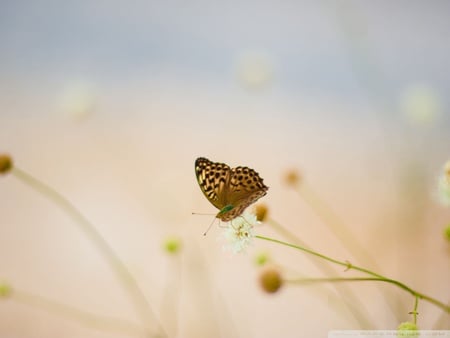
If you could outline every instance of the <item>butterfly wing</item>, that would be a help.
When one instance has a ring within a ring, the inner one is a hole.
[[[268,187],[263,182],[263,180],[256,171],[247,167],[238,167],[231,169],[230,178],[228,184],[228,189],[224,191],[226,194],[224,198],[227,206],[232,204],[233,208],[227,212],[223,213],[220,218],[224,221],[229,221],[242,214],[245,209],[267,193]]]
[[[205,158],[198,158],[195,162],[195,169],[197,180],[202,191],[207,199],[217,208],[221,211],[227,204],[226,195],[225,191],[230,177],[231,170],[229,166],[223,163],[219,163],[213,162]]]
[[[227,194],[227,202],[235,206],[242,204],[247,204],[247,206],[255,202],[260,198],[267,194],[268,187],[263,182],[263,180],[256,171],[250,168],[239,166],[231,170],[228,194]]]

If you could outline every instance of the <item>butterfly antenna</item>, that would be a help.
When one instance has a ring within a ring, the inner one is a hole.
[[[200,213],[192,212],[192,215],[198,215],[207,216],[211,216],[215,214],[207,213]]]
[[[214,223],[216,219],[215,217],[213,220],[206,230],[203,234],[205,236],[207,235],[207,231],[208,233]]]

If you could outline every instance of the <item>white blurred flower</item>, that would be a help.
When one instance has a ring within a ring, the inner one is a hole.
[[[244,213],[243,215],[237,217],[228,223],[227,227],[224,232],[224,236],[227,243],[224,247],[230,250],[234,253],[238,253],[244,251],[251,243],[254,236],[255,236],[253,230],[255,225],[259,223],[257,220],[256,215],[248,213]]]
[[[269,85],[273,78],[273,67],[272,63],[267,56],[262,53],[258,52],[252,52],[248,51],[240,55],[236,64],[238,78],[241,83],[245,86],[252,89],[261,89]]]
[[[448,162],[444,165],[443,173],[439,176],[438,183],[438,198],[441,203],[445,206],[450,206],[450,161],[446,161]]]
[[[404,113],[406,118],[415,125],[426,125],[435,121],[441,112],[441,100],[437,92],[430,86],[422,84],[414,84],[405,88],[401,97],[401,108]]]
[[[92,86],[88,84],[82,83],[73,83],[64,89],[62,96],[60,105],[63,112],[65,114],[71,118],[78,120],[84,119],[93,112],[96,102],[96,96]]]

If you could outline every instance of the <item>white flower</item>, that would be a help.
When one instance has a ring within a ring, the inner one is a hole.
[[[401,99],[401,107],[408,121],[416,125],[427,125],[433,123],[440,116],[442,109],[441,99],[436,91],[433,87],[423,84],[413,84],[404,89]]]
[[[238,253],[244,251],[248,245],[252,242],[253,237],[255,236],[253,230],[255,225],[259,223],[257,220],[256,215],[248,213],[242,215],[237,217],[229,222],[224,232],[224,236],[227,243],[225,247],[230,250],[234,253]]]
[[[240,81],[243,85],[251,89],[262,89],[268,86],[271,82],[273,78],[273,67],[272,63],[268,57],[264,53],[255,51],[246,51],[239,56],[236,67],[237,69],[237,74]]]
[[[445,164],[443,172],[440,176],[438,182],[438,196],[439,200],[442,204],[446,206],[450,206],[450,161],[449,161]]]
[[[65,115],[75,120],[80,121],[87,118],[95,109],[97,98],[93,86],[87,83],[72,83],[65,88],[61,98],[60,107]]]

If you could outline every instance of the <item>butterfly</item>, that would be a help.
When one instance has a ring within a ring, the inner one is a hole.
[[[195,164],[195,171],[198,183],[204,195],[219,211],[215,217],[225,222],[230,221],[242,214],[245,209],[267,193],[268,188],[263,182],[263,180],[256,171],[247,167],[239,166],[235,168],[231,168],[227,165],[223,163],[213,162],[205,158],[201,157],[196,159]]]

